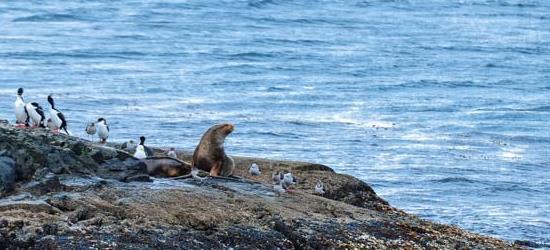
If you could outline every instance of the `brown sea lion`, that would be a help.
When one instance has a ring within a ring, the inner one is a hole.
[[[226,177],[232,175],[235,165],[233,159],[225,154],[224,145],[225,138],[234,130],[234,125],[230,124],[219,124],[208,129],[202,137],[194,152],[192,160],[192,166],[204,171],[209,172],[210,176],[221,176]]]
[[[145,163],[147,167],[147,171],[149,175],[153,176],[162,177],[175,177],[185,175],[191,173],[191,165],[185,162],[169,157],[150,157],[140,160]]]

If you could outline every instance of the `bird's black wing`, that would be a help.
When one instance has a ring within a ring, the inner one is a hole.
[[[154,151],[150,148],[146,146],[144,146],[144,149],[147,157],[150,157],[154,155]]]
[[[26,115],[25,126],[28,127],[29,125],[30,116],[27,108],[25,104],[24,109]]]
[[[67,134],[67,135],[69,134],[67,130],[67,123],[65,117],[62,112],[61,114],[58,110],[57,115],[62,122],[61,127],[60,125],[60,129],[63,129]]]
[[[44,112],[41,106],[36,103],[31,104],[36,107],[35,109],[38,114],[39,114],[41,118],[39,126],[43,128],[46,126],[44,124],[45,116]]]

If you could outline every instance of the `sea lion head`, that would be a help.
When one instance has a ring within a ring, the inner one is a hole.
[[[233,124],[225,123],[227,124],[223,124],[219,125],[221,126],[220,128],[222,132],[226,136],[233,132],[235,127]]]
[[[214,137],[215,138],[218,145],[223,147],[223,144],[225,139],[229,134],[233,132],[235,127],[234,126],[233,124],[226,123],[224,124],[215,125],[211,130]]]

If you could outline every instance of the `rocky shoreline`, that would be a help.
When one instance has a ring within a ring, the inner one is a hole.
[[[150,177],[145,164],[120,149],[120,145],[112,144],[104,146],[79,138],[52,134],[46,130],[18,129],[3,121],[0,125],[0,249],[35,248],[66,249],[82,248],[145,249],[149,248],[176,249],[397,249],[517,249],[523,247],[505,241],[472,233],[456,227],[429,222],[395,208],[382,199],[365,183],[351,176],[336,173],[330,168],[320,164],[235,157],[236,175],[245,177],[239,180],[223,179],[210,179],[200,182],[192,179],[178,180]],[[278,196],[273,193],[270,181],[271,171],[290,170],[300,179],[294,192]],[[247,170],[252,161],[262,166],[263,176],[249,177]],[[314,194],[313,187],[318,179],[325,183],[326,194],[320,196]],[[179,150],[178,159],[188,162],[192,153]],[[163,155],[163,150],[155,149],[156,154]]]

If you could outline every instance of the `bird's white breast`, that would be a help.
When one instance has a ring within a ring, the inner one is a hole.
[[[15,108],[15,112],[17,121],[19,122],[23,122],[26,120],[27,116],[27,115],[25,112],[25,104],[21,98],[19,97],[18,96],[14,104]]]
[[[138,145],[136,149],[136,151],[134,155],[134,157],[138,158],[139,159],[143,159],[147,157],[145,151],[144,146],[142,145]]]
[[[41,118],[40,114],[36,111],[36,107],[34,106],[30,103],[28,103],[27,105],[26,103],[26,108],[29,115],[35,124],[39,124],[41,120]]]
[[[107,125],[100,123],[97,124],[97,129],[98,135],[100,138],[105,139],[108,137],[109,131],[107,129]]]
[[[59,112],[53,109],[50,109],[50,114],[53,124],[56,128],[59,128],[61,126],[62,122],[58,115]]]

